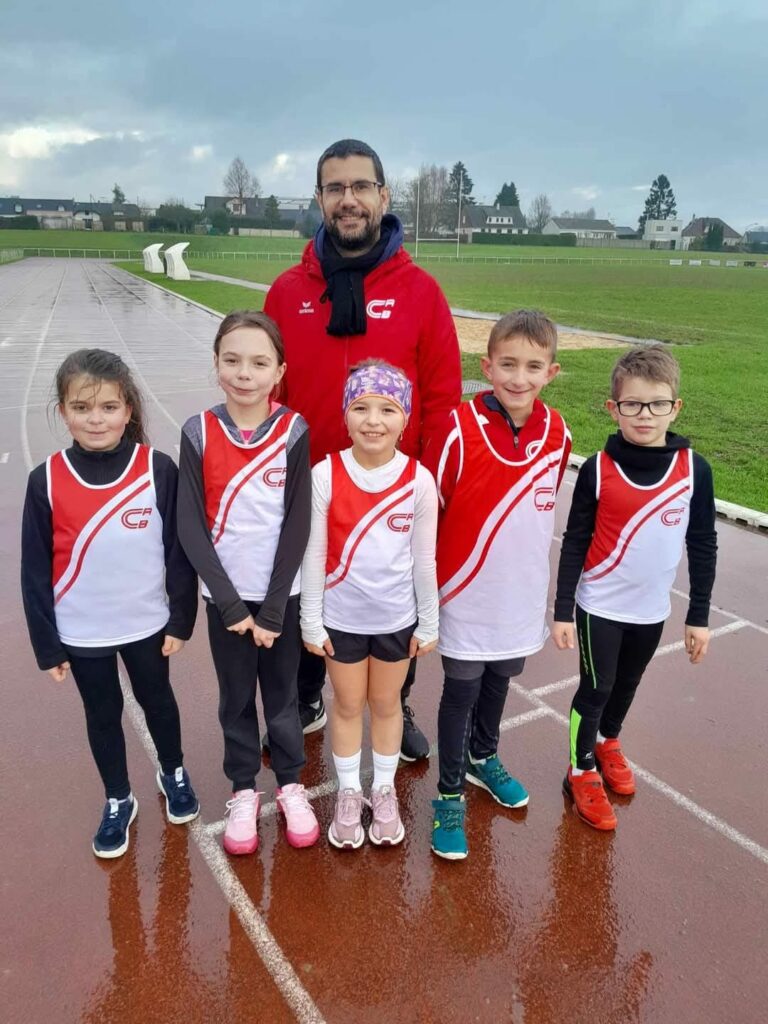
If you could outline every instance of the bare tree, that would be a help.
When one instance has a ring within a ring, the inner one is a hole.
[[[451,206],[449,194],[449,173],[446,166],[421,165],[418,177],[410,181],[407,186],[405,206],[408,210],[408,221],[416,228],[418,203],[418,234],[420,238],[439,237],[441,228],[452,226],[455,231],[455,221],[452,225],[449,218],[450,210],[456,209]]]
[[[546,194],[541,193],[536,196],[532,202],[527,215],[527,221],[530,228],[534,233],[541,233],[544,227],[553,214],[551,204]]]
[[[223,180],[223,186],[227,196],[240,200],[241,205],[246,198],[258,196],[260,192],[260,184],[257,178],[251,173],[239,155],[233,159]]]
[[[586,210],[580,211],[563,210],[559,215],[564,218],[581,219],[592,220],[596,219],[596,212],[594,207],[591,207]]]

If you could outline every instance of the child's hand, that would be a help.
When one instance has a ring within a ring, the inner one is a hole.
[[[574,649],[575,645],[575,628],[573,623],[569,622],[558,622],[553,622],[552,637],[554,643],[558,650]]]
[[[256,646],[263,646],[267,648],[271,648],[274,642],[280,635],[280,633],[271,631],[254,624],[253,631],[254,642]]]
[[[184,647],[184,641],[169,635],[164,635],[164,642],[161,651],[162,654],[167,657],[179,652]]]
[[[249,615],[247,617],[239,622],[227,627],[227,630],[243,635],[254,630],[256,628],[253,616]]]
[[[412,635],[409,644],[409,658],[420,657],[436,649],[438,641],[437,639],[427,643],[420,642],[416,636]]]
[[[685,647],[686,651],[689,655],[689,659],[692,664],[697,664],[702,661],[708,650],[710,635],[710,630],[706,627],[697,627],[685,625]]]
[[[70,668],[69,662],[64,662],[47,670],[48,673],[54,681],[59,683],[64,681]]]
[[[326,655],[334,658],[335,652],[330,638],[326,638],[321,646],[304,641],[304,645],[307,651],[311,653],[322,657]]]

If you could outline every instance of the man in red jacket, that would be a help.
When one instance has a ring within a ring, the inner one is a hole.
[[[346,138],[328,147],[318,161],[316,196],[324,221],[305,249],[300,263],[278,276],[267,295],[264,310],[276,320],[284,337],[287,367],[281,400],[304,416],[310,427],[310,452],[313,465],[330,453],[350,446],[342,414],[342,394],[349,369],[365,358],[379,357],[401,368],[413,383],[413,408],[400,447],[405,454],[418,458],[431,437],[441,430],[445,417],[461,400],[461,370],[458,340],[447,302],[437,282],[413,263],[404,247],[401,221],[387,212],[390,198],[380,158],[366,143]],[[325,673],[322,659],[306,653],[299,671],[300,712],[305,734],[323,727],[326,715],[321,693]],[[403,688],[404,733],[401,754],[408,761],[428,756],[429,744],[414,722],[407,700],[415,669],[414,660]]]

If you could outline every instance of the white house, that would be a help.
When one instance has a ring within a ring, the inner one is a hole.
[[[652,219],[648,218],[645,223],[644,227],[643,240],[651,242],[664,243],[664,247],[675,249],[682,248],[681,242],[683,229],[683,221],[675,218],[659,219]]]
[[[479,234],[528,234],[528,229],[525,218],[518,206],[502,206],[497,204],[493,206],[479,205],[467,205],[462,208],[462,231],[470,235]]]
[[[572,234],[581,239],[615,239],[617,235],[616,227],[607,220],[583,218],[553,217],[545,224],[542,233],[551,235],[558,234]]]

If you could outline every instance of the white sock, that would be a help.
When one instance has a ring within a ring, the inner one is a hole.
[[[372,753],[373,758],[374,776],[372,785],[375,790],[385,786],[394,787],[394,781],[399,759],[399,753],[388,755],[380,754],[373,750]]]
[[[573,776],[577,776],[581,775],[585,773],[585,770],[575,767],[571,766],[571,773]]]
[[[334,764],[338,778],[340,790],[351,789],[357,791],[361,790],[360,770],[361,758],[361,751],[359,750],[356,754],[346,757],[340,757],[333,753],[333,758]]]
[[[600,744],[606,742],[606,737],[603,736],[600,731],[598,731],[596,741],[597,744]]]
[[[488,758],[476,759],[469,753],[469,760],[471,764],[485,764]]]

